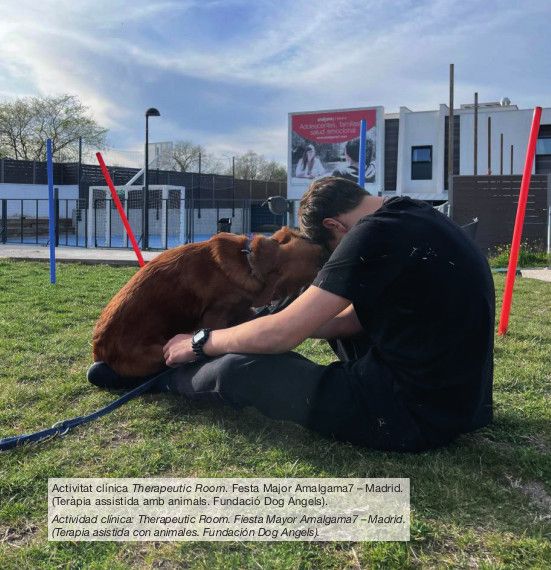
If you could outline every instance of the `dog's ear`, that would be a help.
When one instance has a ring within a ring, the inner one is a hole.
[[[267,238],[263,236],[257,236],[252,240],[251,247],[251,261],[255,271],[260,277],[265,277],[276,270],[279,266],[280,249],[279,243],[271,238]]]
[[[283,245],[291,241],[294,236],[294,232],[289,227],[285,226],[275,232],[270,238],[274,240]]]
[[[210,249],[214,261],[218,267],[227,277],[231,283],[236,284],[246,291],[253,292],[257,292],[259,285],[258,278],[252,274],[245,256],[251,254],[245,252],[244,248],[246,243],[246,237],[228,233],[219,233],[214,236],[204,244]]]
[[[275,287],[275,299],[298,294],[301,289],[310,285],[323,264],[323,248],[309,240],[299,233],[288,228],[282,228],[282,234],[277,237],[283,241],[280,246],[280,262],[279,277]],[[272,238],[276,237],[277,231]]]

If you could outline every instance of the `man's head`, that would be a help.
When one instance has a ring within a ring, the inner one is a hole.
[[[345,146],[345,155],[348,161],[352,164],[358,164],[359,160],[360,143],[360,139],[354,139],[347,142]]]
[[[344,235],[363,213],[362,205],[369,194],[353,181],[333,176],[327,176],[314,181],[301,199],[299,212],[300,230],[313,241],[322,245],[331,250],[335,248]]]
[[[347,161],[354,165],[359,165],[360,145],[360,138],[348,141],[345,146],[345,156],[347,159]],[[366,159],[366,164],[370,164],[373,160],[374,146],[373,142],[370,138],[366,138],[366,143],[365,153]]]

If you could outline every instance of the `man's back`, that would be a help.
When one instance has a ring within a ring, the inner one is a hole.
[[[374,345],[367,355],[349,366],[350,371],[359,379],[358,390],[363,398],[361,379],[377,375],[394,383],[394,393],[406,406],[428,439],[436,443],[448,440],[455,435],[487,424],[493,415],[491,399],[495,297],[492,278],[486,260],[477,247],[457,225],[425,203],[398,196],[390,200],[374,213],[361,219],[347,234],[315,281],[315,285],[351,300],[362,325]]]

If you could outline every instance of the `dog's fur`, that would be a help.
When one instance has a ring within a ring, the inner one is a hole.
[[[219,233],[206,242],[183,245],[164,252],[138,271],[105,307],[95,327],[93,337],[93,361],[104,361],[122,377],[141,377],[159,372],[165,366],[162,346],[176,334],[193,332],[201,327],[224,328],[248,320],[252,315],[251,307],[262,306],[274,300],[298,293],[302,287],[311,283],[322,263],[323,249],[305,239],[296,231],[284,227],[271,237],[255,236],[250,243],[250,254],[243,251],[247,243],[247,237],[228,233]]]

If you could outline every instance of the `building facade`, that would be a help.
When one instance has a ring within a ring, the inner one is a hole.
[[[441,104],[438,110],[426,111],[414,111],[402,106],[397,114],[385,114],[384,167],[384,186],[381,190],[387,195],[406,195],[430,201],[445,201],[448,197],[448,105]],[[533,109],[520,109],[505,98],[500,102],[480,103],[478,109],[477,165],[474,158],[475,138],[474,129],[475,115],[474,104],[462,105],[454,111],[454,162],[453,175],[522,174],[533,113]],[[543,108],[533,173],[551,175],[551,108]]]

